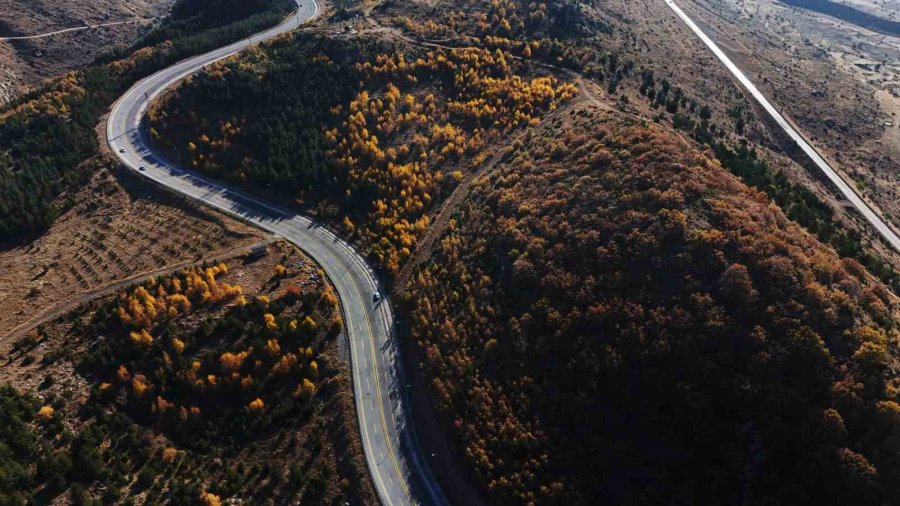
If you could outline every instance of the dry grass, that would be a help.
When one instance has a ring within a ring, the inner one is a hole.
[[[327,375],[322,377],[317,396],[322,402],[313,414],[289,421],[223,459],[221,466],[196,470],[208,482],[224,479],[227,470],[260,467],[272,464],[284,474],[295,462],[307,470],[328,469],[327,480],[322,498],[324,503],[343,496],[355,504],[377,504],[376,496],[368,475],[356,418],[345,338],[341,335],[336,339],[325,339],[317,359]],[[73,338],[75,321],[90,322],[97,309],[118,295],[111,294],[91,300],[62,317],[39,328],[40,343],[34,350],[15,352],[13,340],[0,341],[0,384],[9,383],[18,390],[45,398],[66,398],[66,424],[72,428],[91,422],[82,418],[81,408],[89,398],[91,382],[76,370],[76,365],[93,343],[92,339]],[[264,295],[274,300],[283,295],[289,285],[311,290],[324,283],[319,266],[297,248],[283,241],[274,241],[267,246],[267,256],[252,258],[245,253],[218,258],[229,266],[228,273],[219,277],[220,281],[241,286],[248,299]],[[184,317],[179,323],[195,330],[203,319],[219,317],[228,311],[227,305],[214,305],[204,307]],[[164,434],[146,426],[147,434],[159,449],[177,445]],[[241,492],[248,499],[265,486],[248,481],[248,489]],[[273,278],[276,264],[287,266],[287,275],[277,280]],[[145,497],[142,493],[134,499],[141,505]],[[345,477],[352,486],[340,483]],[[195,471],[185,469],[185,475]]]
[[[36,85],[45,79],[57,76],[91,62],[97,56],[115,46],[128,45],[148,28],[148,21],[136,24],[118,25],[57,35],[43,39],[9,42],[0,42],[0,104],[7,102],[26,89]],[[0,0],[0,36],[33,35],[79,26],[131,20],[157,18],[166,14],[175,0]]]
[[[118,179],[105,170],[100,170],[83,189],[72,197],[76,204],[59,218],[47,233],[30,243],[0,251],[0,336],[4,336],[12,329],[50,307],[86,292],[137,274],[188,261],[195,261],[221,251],[253,243],[267,236],[263,232],[237,221],[209,211],[136,180],[134,176],[124,174]]]
[[[900,223],[900,202],[897,198],[900,185],[900,137],[896,127],[900,98],[891,95],[899,66],[887,54],[896,54],[897,41],[806,11],[788,8],[772,0],[723,1],[690,0],[679,3],[729,55],[786,116],[793,120],[818,149],[840,170],[857,183],[857,188],[895,223]],[[668,77],[696,97],[708,101],[714,112],[714,122],[726,126],[733,123],[724,113],[737,102],[745,100],[726,70],[700,42],[663,3],[652,0],[615,0],[603,8],[634,22],[627,25],[638,41],[637,47],[626,48],[639,63],[656,69],[658,77]],[[772,145],[771,131],[759,121],[765,113],[755,108],[756,121],[749,125],[752,139],[764,145]],[[827,190],[816,182],[819,174],[806,174],[795,166],[788,169],[806,184],[814,187],[823,199],[830,200]],[[862,71],[852,63],[861,58],[887,62],[879,73]],[[884,121],[894,121],[893,129],[883,128]]]

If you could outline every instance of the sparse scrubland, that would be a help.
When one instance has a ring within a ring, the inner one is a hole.
[[[240,498],[247,504],[315,504],[372,503],[372,494],[356,433],[349,379],[336,339],[343,327],[335,293],[315,265],[292,248],[276,243],[268,257],[258,260],[238,258],[214,265],[196,267],[146,282],[71,313],[59,322],[41,327],[12,344],[3,376],[18,387],[42,378],[34,394],[21,394],[9,387],[2,391],[9,432],[3,457],[4,481],[0,492],[7,503],[43,502],[60,494],[70,496],[73,503],[129,501],[139,504],[217,504],[226,498]]]
[[[36,38],[0,41],[0,73],[3,77],[0,87],[0,104],[5,104],[31,89],[40,86],[44,80],[55,78],[89,64],[112,48],[128,46],[143,35],[171,9],[176,0],[5,0],[0,11],[0,36],[35,36],[72,28],[94,25],[104,25]]]
[[[219,215],[126,174],[114,170],[105,163],[91,169],[94,173],[83,188],[64,197],[72,204],[45,233],[35,240],[4,249],[0,253],[0,335],[6,336],[15,329],[27,332],[29,323],[33,326],[61,304],[71,307],[86,295],[132,278],[197,262],[205,258],[218,258],[220,254],[263,240],[263,232],[228,217]]]

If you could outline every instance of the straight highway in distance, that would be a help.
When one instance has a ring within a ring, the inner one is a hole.
[[[828,163],[782,115],[768,100],[745,74],[691,18],[672,0],[664,0],[669,8],[689,27],[750,93],[753,97],[766,111],[789,137],[794,141],[836,187],[839,191],[862,215],[874,228],[877,232],[895,251],[900,252],[900,238],[893,228],[854,191],[850,184],[841,177]]]

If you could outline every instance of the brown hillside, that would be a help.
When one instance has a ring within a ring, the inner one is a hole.
[[[41,34],[73,27],[132,20],[136,23],[105,27],[56,35],[48,38],[23,41],[0,42],[0,104],[9,101],[23,89],[33,86],[45,79],[58,76],[89,63],[99,54],[116,46],[127,46],[148,29],[152,19],[165,16],[175,0],[0,0],[0,37]]]
[[[491,504],[743,504],[878,503],[894,497],[900,461],[893,435],[900,429],[900,413],[894,384],[885,374],[895,366],[896,312],[893,295],[852,260],[842,260],[790,221],[761,194],[751,190],[679,138],[658,127],[583,110],[517,147],[497,168],[479,181],[432,257],[413,278],[407,293],[412,334],[421,344],[436,406],[464,461]]]

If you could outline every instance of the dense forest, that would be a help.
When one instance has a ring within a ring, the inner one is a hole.
[[[176,149],[183,164],[205,173],[266,192],[269,199],[279,196],[341,226],[346,233],[365,242],[376,262],[393,275],[408,258],[429,222],[428,212],[467,174],[487,159],[486,148],[517,128],[536,125],[542,116],[575,95],[575,86],[554,76],[536,72],[503,52],[477,48],[432,50],[368,38],[330,40],[317,35],[297,34],[209,68],[148,112],[150,135],[163,147]]]
[[[111,103],[135,81],[184,57],[213,48],[257,31],[280,20],[291,2],[287,0],[261,0],[250,2],[231,0],[181,0],[173,10],[173,15],[131,48],[102,57],[97,64],[70,73],[24,96],[0,110],[0,144],[5,148],[0,157],[0,242],[10,242],[44,231],[67,204],[61,196],[87,180],[91,165],[83,162],[98,153],[98,141],[95,128],[101,116]]]
[[[895,441],[900,422],[897,383],[885,375],[897,365],[896,297],[854,260],[840,258],[769,205],[766,196],[747,187],[684,142],[654,126],[604,117],[593,111],[581,113],[521,143],[492,173],[480,180],[427,263],[415,275],[406,296],[412,334],[422,346],[437,408],[462,457],[491,504],[883,504],[895,501],[900,465]]]
[[[578,1],[467,0],[442,4],[386,2],[376,7],[370,33],[331,35],[323,30],[295,33],[209,67],[154,103],[145,122],[151,138],[188,168],[258,192],[328,222],[367,251],[390,281],[416,253],[442,202],[465,180],[471,190],[431,249],[424,248],[400,304],[411,338],[416,341],[440,421],[474,482],[490,504],[893,504],[900,479],[900,382],[896,381],[900,276],[816,194],[770,166],[748,138],[753,110],[738,99],[717,126],[709,106],[676,84],[594,42],[613,28],[586,14],[592,4]],[[304,288],[286,282],[290,264],[276,266],[266,288],[277,295],[249,297],[240,286],[222,281],[230,268],[218,265],[185,271],[122,293],[65,334],[90,347],[69,356],[91,393],[76,414],[85,426],[71,427],[73,407],[58,397],[37,398],[0,389],[0,415],[8,427],[0,446],[0,504],[68,492],[74,502],[107,501],[137,492],[156,502],[215,504],[239,496],[258,503],[339,503],[354,496],[361,474],[327,449],[336,425],[328,395],[338,373],[324,351],[342,326],[334,294],[323,284]],[[126,51],[115,52],[0,111],[0,144],[11,146],[0,158],[0,239],[44,231],[65,204],[65,191],[84,180],[96,149],[95,124],[103,109],[134,80],[177,59],[271,25],[287,11],[287,1],[181,0],[168,21]],[[588,106],[583,80],[598,84],[606,112]],[[35,353],[43,338],[36,333],[21,342],[15,353]]]
[[[380,19],[399,26],[407,33],[421,40],[501,50],[513,57],[529,60],[545,68],[572,71],[603,85],[622,110],[634,109],[632,100],[646,100],[649,110],[647,116],[660,123],[669,123],[673,128],[687,132],[699,143],[709,146],[723,166],[740,177],[748,184],[764,192],[793,219],[824,242],[830,244],[843,256],[856,259],[896,291],[900,290],[900,272],[881,258],[859,231],[845,227],[831,207],[803,185],[792,182],[783,172],[774,170],[757,153],[748,139],[747,125],[752,121],[752,109],[746,101],[736,100],[727,113],[728,124],[715,124],[709,104],[674,82],[622,56],[621,48],[606,44],[617,20],[600,18],[586,3],[567,0],[528,2],[517,0],[468,0],[461,5],[448,6],[431,13],[424,5],[387,2],[375,9]],[[807,158],[792,145],[784,145],[782,150],[802,165]]]
[[[425,265],[414,275],[403,302],[413,336],[421,345],[438,412],[469,471],[491,504],[662,504],[880,503],[890,497],[898,471],[891,447],[900,411],[894,382],[886,375],[894,366],[896,298],[880,280],[897,287],[898,274],[874,254],[857,231],[844,228],[829,207],[810,191],[770,168],[744,137],[752,113],[740,103],[727,114],[728,126],[714,125],[710,108],[676,85],[607,51],[595,51],[576,36],[606,28],[578,24],[578,2],[470,2],[472,10],[443,9],[427,20],[405,4],[387,3],[375,10],[416,39],[440,42],[440,47],[367,37],[329,39],[310,34],[282,40],[208,70],[158,104],[148,115],[152,136],[193,169],[280,197],[342,225],[344,232],[370,247],[375,260],[393,275],[410,258],[438,203],[515,129],[536,126],[476,186]],[[539,120],[575,94],[569,70],[599,82],[624,111],[635,96],[659,125],[616,120],[582,109],[577,118],[548,127]],[[706,153],[664,131],[667,127],[688,133]],[[285,84],[334,82],[327,90]]]
[[[855,258],[896,290],[900,288],[900,273],[878,256],[858,230],[845,228],[828,204],[760,159],[742,134],[751,114],[742,102],[728,112],[735,125],[720,127],[711,122],[711,110],[680,87],[594,43],[584,44],[584,36],[607,33],[612,27],[582,14],[583,4],[567,1],[536,2],[471,0],[457,8],[442,8],[429,17],[419,7],[388,3],[378,6],[378,18],[390,21],[420,40],[437,40],[460,48],[424,50],[418,44],[396,44],[363,37],[351,41],[301,35],[269,45],[203,73],[156,106],[150,115],[151,134],[164,147],[175,149],[183,163],[212,175],[292,201],[321,218],[343,223],[344,231],[362,238],[389,273],[395,274],[411,254],[428,221],[427,214],[458,181],[485,159],[480,149],[517,125],[533,125],[545,107],[548,111],[575,92],[562,86],[548,94],[537,81],[507,96],[507,86],[491,82],[497,68],[516,80],[535,72],[561,75],[570,70],[603,84],[612,96],[627,88],[646,100],[657,122],[666,121],[712,149],[723,166],[769,196],[791,218],[846,257]],[[415,152],[416,142],[435,136],[432,121],[446,122],[450,151],[462,144],[466,147],[455,156],[440,160],[440,151],[427,146],[426,159]],[[473,55],[485,78],[472,87],[461,87],[472,63],[444,65],[441,60],[459,60],[459,55]],[[408,116],[418,105],[402,95],[426,100],[421,124],[410,124]],[[380,124],[384,101],[396,110],[390,124]],[[506,110],[490,111],[494,100],[505,95]],[[329,87],[296,85],[329,81]],[[371,98],[367,114],[363,103]]]
[[[353,459],[360,456],[346,370],[334,359],[334,340],[343,326],[335,293],[314,264],[290,249],[279,256],[249,264],[235,263],[233,268],[258,271],[263,285],[251,290],[225,280],[230,270],[226,263],[192,268],[142,284],[64,318],[61,324],[29,334],[17,342],[9,358],[24,364],[39,359],[48,372],[38,390],[42,400],[7,387],[1,388],[0,504],[48,503],[52,498],[69,496],[73,504],[144,504],[215,505],[233,497],[248,504],[342,504],[369,500],[372,494],[364,464]],[[73,367],[87,392],[66,396],[53,385],[64,376],[50,372]]]

